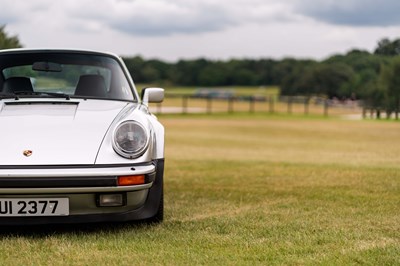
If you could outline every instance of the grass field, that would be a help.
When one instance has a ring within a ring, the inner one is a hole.
[[[166,127],[165,220],[163,224],[152,226],[136,224],[27,228],[21,230],[2,228],[0,244],[0,265],[11,265],[213,265],[400,265],[400,151],[398,142],[400,138],[400,123],[385,121],[347,121],[336,119],[311,118],[258,114],[221,115],[166,115],[159,117]]]

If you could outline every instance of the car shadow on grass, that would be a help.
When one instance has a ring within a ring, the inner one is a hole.
[[[130,230],[140,230],[160,225],[157,223],[149,223],[141,221],[137,221],[135,222],[101,223],[79,224],[64,224],[42,225],[34,225],[12,226],[4,226],[0,227],[0,237],[47,237],[53,235],[62,235],[69,234],[73,235],[82,234],[113,233],[117,233],[121,231]]]

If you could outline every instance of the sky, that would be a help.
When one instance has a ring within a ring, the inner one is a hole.
[[[222,0],[71,0],[65,1],[43,0],[0,0],[0,25],[6,25],[6,32],[12,36],[16,35],[25,48],[72,48],[96,50],[112,52],[122,56],[134,56],[139,55],[147,59],[154,58],[173,62],[182,59],[206,58],[216,60],[240,59],[245,58],[255,59],[264,58],[280,59],[290,57],[301,59],[307,58],[321,60],[336,54],[343,54],[355,48],[372,52],[381,38],[400,39],[400,0]]]

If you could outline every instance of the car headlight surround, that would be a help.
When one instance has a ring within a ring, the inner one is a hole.
[[[143,125],[136,121],[130,120],[121,123],[116,127],[114,131],[113,144],[114,149],[117,153],[123,157],[132,159],[138,157],[144,153],[148,145],[149,141],[149,135],[147,131]]]

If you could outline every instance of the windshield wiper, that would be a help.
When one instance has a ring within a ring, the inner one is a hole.
[[[70,100],[70,95],[64,93],[48,92],[37,92],[42,95],[46,95],[58,98],[66,98],[66,100]]]
[[[66,98],[66,100],[70,100],[70,95],[64,93],[46,92],[40,92],[22,91],[17,91],[19,92],[14,92],[15,96],[20,95],[31,95],[40,96],[45,95],[57,98]]]

